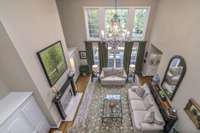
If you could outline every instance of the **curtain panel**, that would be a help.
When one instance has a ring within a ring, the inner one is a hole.
[[[106,43],[104,42],[99,42],[99,52],[100,66],[100,71],[101,71],[103,67],[107,67],[108,61],[108,47]]]
[[[91,74],[92,70],[92,66],[94,63],[93,50],[93,44],[92,46],[93,43],[89,41],[87,41],[85,42],[85,46],[87,57],[87,62],[89,67],[89,71]]]
[[[137,74],[141,74],[142,73],[143,63],[145,51],[146,43],[146,41],[139,41],[139,43],[137,55],[136,64],[135,73]]]
[[[133,44],[135,42],[125,42],[124,56],[123,61],[124,68],[127,74],[129,73],[129,68],[131,57],[132,50]]]

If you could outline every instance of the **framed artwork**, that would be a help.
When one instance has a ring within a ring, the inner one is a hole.
[[[52,87],[60,78],[66,70],[67,68],[67,64],[65,59],[64,52],[62,46],[61,41],[59,41],[43,49],[38,52],[37,53],[39,60],[45,73],[45,74],[50,86]]]
[[[86,51],[79,51],[80,60],[81,59],[87,59],[87,55]]]
[[[192,121],[197,128],[198,129],[200,129],[200,107],[195,100],[191,98],[191,100],[190,98],[184,109],[186,113]]]

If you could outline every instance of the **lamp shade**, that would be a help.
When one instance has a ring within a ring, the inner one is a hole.
[[[134,72],[135,70],[135,64],[130,64],[129,66],[129,70],[130,72]]]
[[[96,65],[92,65],[92,71],[94,72],[98,72],[98,65],[94,64]]]

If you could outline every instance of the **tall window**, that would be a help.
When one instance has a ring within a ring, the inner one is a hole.
[[[121,26],[121,29],[118,29],[123,32],[125,30],[127,30],[128,20],[128,9],[117,9],[117,14],[119,18]],[[113,17],[116,11],[115,9],[111,8],[109,9],[105,9],[105,29],[106,33],[108,33],[112,32],[113,28],[112,30],[112,25],[111,20]]]
[[[131,57],[130,64],[136,64],[137,55],[138,47],[139,44],[138,43],[134,43],[133,47],[132,48]]]
[[[118,68],[123,67],[123,63],[124,51],[124,43],[122,46],[118,47],[114,52],[113,48],[112,50],[111,47],[108,47],[108,67],[117,67]]]
[[[88,38],[90,39],[94,39],[99,38],[99,9],[97,8],[87,8],[86,11],[87,26]]]
[[[121,25],[119,31],[120,32],[124,32],[124,30],[126,30],[130,31],[132,40],[143,40],[145,35],[150,9],[150,7],[118,7],[118,9],[116,11],[114,7],[109,8],[105,7],[85,7],[84,9],[85,15],[85,19],[87,35],[87,39],[90,40],[99,40],[100,38],[100,30],[104,30],[106,34],[107,35],[114,30],[111,28],[113,28],[111,20],[112,20],[115,13],[117,12],[117,15]]]
[[[148,12],[149,14],[148,8],[136,8],[134,14],[135,12],[134,21],[134,27],[132,33],[133,38],[137,39],[138,40],[143,40],[144,38],[146,28],[148,17]]]
[[[108,67],[114,67],[114,51],[110,48],[112,47],[108,46]]]
[[[99,59],[99,51],[98,44],[97,43],[93,43],[93,53],[94,63],[95,65],[99,65],[100,64]]]

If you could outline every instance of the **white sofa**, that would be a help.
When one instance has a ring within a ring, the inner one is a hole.
[[[141,97],[137,95],[135,91],[133,91],[134,88],[139,86],[133,86],[132,88],[128,89],[128,95],[129,105],[131,113],[132,124],[134,128],[134,132],[137,133],[158,133],[162,130],[163,130],[165,123],[161,114],[160,113],[156,103],[155,102],[151,93],[147,85],[146,84],[142,87],[146,90],[145,91],[144,97]],[[145,123],[144,120],[145,115],[147,114],[150,109],[154,111],[155,113],[154,118],[155,116],[155,119],[159,120],[160,123],[159,124],[153,123]],[[151,108],[147,110],[145,106],[144,99],[145,96],[147,96],[153,101],[152,106],[153,107],[149,107]]]
[[[102,68],[102,70],[100,76],[100,80],[102,85],[125,85],[127,79],[127,75],[124,69],[122,68],[115,68],[105,67],[107,68]]]

